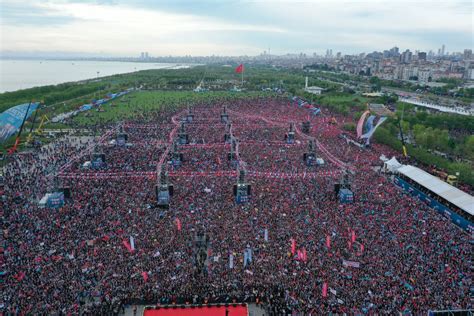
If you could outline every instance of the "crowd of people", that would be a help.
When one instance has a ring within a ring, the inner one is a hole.
[[[155,112],[146,120],[123,123],[130,147],[115,147],[109,143],[115,134],[100,142],[95,138],[64,138],[36,152],[15,155],[5,169],[5,192],[0,204],[4,220],[2,248],[3,295],[0,299],[0,311],[6,314],[118,314],[125,304],[137,303],[158,304],[222,302],[257,302],[274,314],[326,314],[330,312],[342,314],[418,314],[431,310],[473,308],[469,293],[472,282],[470,236],[433,210],[395,187],[389,178],[375,170],[382,153],[388,156],[397,155],[385,146],[374,144],[369,150],[350,145],[339,137],[344,118],[338,116],[336,125],[329,118],[334,116],[323,107],[321,115],[308,117],[307,109],[296,107],[286,99],[270,97],[196,104],[193,108],[194,120],[183,127],[189,135],[189,144],[177,147],[183,158],[181,166],[175,167],[166,162],[173,160],[169,133],[180,128],[180,121],[186,117],[186,110]],[[228,159],[230,144],[224,144],[225,125],[219,115],[226,104],[233,133],[239,140],[238,167],[247,170],[246,181],[252,186],[249,203],[236,204],[233,189],[237,177],[214,172],[236,170],[235,162]],[[155,187],[158,177],[140,176],[139,171],[157,171],[160,160],[164,160],[174,192],[168,209],[157,208]],[[58,187],[70,187],[72,196],[60,209],[40,208],[37,203],[43,194]],[[306,166],[302,158],[311,139],[300,132],[302,122],[309,119],[311,123],[310,136],[319,143],[315,153],[326,161],[324,166]],[[333,191],[343,172],[341,165],[351,171],[349,179],[355,198],[353,203],[340,203]],[[80,167],[95,149],[106,154],[107,168],[94,171],[97,177],[84,176],[89,172]],[[204,272],[196,272],[195,241],[198,232],[208,236],[207,255]],[[295,144],[289,145],[283,140],[292,121],[298,129]],[[262,176],[265,172],[287,174],[322,173],[315,177]],[[111,171],[128,171],[127,176],[110,178],[99,176]],[[77,177],[60,178],[61,171]]]

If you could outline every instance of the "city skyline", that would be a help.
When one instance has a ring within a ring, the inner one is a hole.
[[[221,55],[217,54],[205,55],[153,55],[147,51],[138,51],[131,55],[110,55],[99,53],[66,52],[54,51],[47,51],[43,52],[39,51],[24,52],[12,51],[8,50],[0,51],[0,58],[13,59],[17,58],[22,59],[33,59],[37,58],[56,59],[110,59],[117,60],[126,59],[149,60],[171,57],[180,58],[190,57],[193,58],[208,58],[215,57],[220,58],[227,57],[232,58],[247,57],[249,58],[266,56],[283,57],[287,56],[311,58],[311,57],[326,58],[341,58],[345,56],[361,56],[369,55],[373,53],[381,53],[398,48],[400,56],[407,51],[413,54],[425,54],[429,57],[443,57],[462,56],[467,51],[473,51],[469,48],[465,48],[458,51],[446,51],[441,54],[442,48],[435,48],[427,50],[422,50],[411,48],[399,48],[396,44],[390,48],[381,48],[360,52],[356,52],[351,54],[343,51],[336,51],[330,48],[323,49],[319,52],[306,53],[293,51],[279,54],[274,54],[268,50],[265,50],[256,54],[234,55]]]
[[[436,2],[420,1],[413,2],[403,1],[397,3],[376,1],[353,2],[341,1],[318,1],[293,3],[286,1],[273,2],[269,1],[202,1],[197,4],[190,1],[169,2],[105,0],[96,1],[22,0],[1,0],[2,34],[1,38],[2,55],[11,53],[26,54],[45,54],[123,57],[133,57],[147,51],[150,56],[208,56],[213,55],[224,56],[257,55],[269,50],[273,54],[299,53],[324,55],[327,49],[345,54],[369,53],[397,46],[402,50],[436,51],[444,45],[446,52],[461,52],[472,47],[472,4],[467,1]]]

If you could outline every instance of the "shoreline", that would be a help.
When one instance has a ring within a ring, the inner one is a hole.
[[[191,68],[199,64],[169,63],[146,62],[124,61],[111,60],[103,61],[98,60],[56,59],[6,59],[4,58],[0,60],[2,67],[0,87],[0,95],[7,93],[13,93],[24,90],[71,83],[80,84],[87,82],[96,81],[112,76],[130,74],[146,70],[174,70]],[[14,68],[17,62],[23,68],[18,74]],[[108,69],[113,65],[118,66],[118,68]],[[62,74],[63,78],[58,77],[56,73]],[[91,68],[86,70],[80,66]],[[84,72],[90,73],[85,77]],[[8,83],[9,79],[15,83]],[[106,73],[100,76],[101,71]],[[100,70],[90,70],[93,68]],[[34,68],[30,71],[29,72],[29,68]],[[72,71],[77,71],[73,74],[72,75]]]

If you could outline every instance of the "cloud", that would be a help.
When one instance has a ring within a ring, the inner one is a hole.
[[[206,18],[189,14],[168,13],[155,10],[149,10],[123,5],[109,5],[89,3],[36,2],[34,8],[42,13],[44,19],[61,16],[71,20],[60,27],[47,23],[33,26],[27,23],[4,24],[4,35],[2,41],[6,47],[14,47],[19,50],[38,49],[42,47],[54,50],[62,50],[101,51],[110,53],[117,52],[136,55],[139,51],[147,51],[157,54],[179,54],[183,53],[204,54],[212,54],[214,50],[220,53],[244,53],[244,49],[249,49],[254,54],[260,49],[246,45],[229,45],[218,47],[213,43],[209,43],[200,35],[207,32],[282,33],[287,32],[280,27],[254,24],[230,23],[222,20]],[[200,38],[200,43],[196,42],[195,38]]]
[[[444,43],[451,50],[472,47],[472,3],[464,1],[383,1],[377,0],[355,1],[307,1],[303,2],[289,1],[162,1],[140,0],[130,1],[120,0],[82,1],[52,0],[2,0],[2,23],[1,39],[2,49],[25,51],[101,52],[107,55],[137,55],[142,51],[147,51],[152,55],[209,55],[213,54],[228,55],[257,54],[270,46],[274,53],[323,51],[327,48],[349,52],[381,50],[397,45],[402,48],[421,49],[434,49]]]

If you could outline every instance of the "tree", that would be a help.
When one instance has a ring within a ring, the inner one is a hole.
[[[435,141],[436,147],[440,150],[444,152],[447,152],[449,149],[449,134],[447,130],[443,130],[435,129],[434,132],[435,136],[436,134]]]
[[[424,126],[420,124],[415,124],[413,127],[413,133],[416,143],[421,146],[426,146],[425,130],[425,126]]]
[[[472,136],[467,137],[463,150],[465,155],[469,160],[474,161],[474,135],[470,135]]]
[[[381,85],[381,81],[378,77],[372,76],[369,81],[372,84],[377,85]]]

